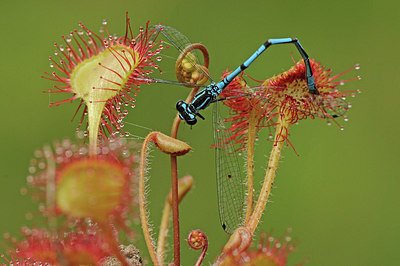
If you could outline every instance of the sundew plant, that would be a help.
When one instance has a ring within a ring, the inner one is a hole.
[[[124,120],[135,105],[135,98],[143,85],[158,86],[178,85],[192,88],[185,102],[192,102],[201,87],[209,81],[209,55],[205,45],[190,44],[184,34],[178,46],[165,39],[162,25],[133,27],[127,13],[125,32],[122,36],[110,35],[106,20],[100,32],[93,32],[80,22],[79,28],[62,37],[60,43],[55,43],[55,53],[50,58],[50,70],[43,75],[51,84],[44,93],[64,95],[65,99],[50,104],[50,107],[77,100],[80,104],[74,116],[78,125],[76,138],[52,141],[35,151],[28,170],[27,186],[22,191],[39,205],[39,213],[32,218],[46,221],[42,227],[22,227],[20,237],[8,239],[8,254],[3,254],[4,262],[16,265],[139,265],[147,263],[158,265],[168,264],[181,265],[201,265],[208,251],[208,239],[204,232],[194,228],[187,237],[187,245],[201,252],[196,262],[181,261],[181,248],[179,225],[186,221],[179,218],[179,204],[188,192],[195,193],[193,176],[178,177],[177,158],[191,151],[190,145],[177,138],[182,119],[178,114],[172,122],[171,133],[153,131],[140,141],[130,139],[131,133],[124,129]],[[229,236],[218,257],[208,259],[218,265],[286,265],[288,255],[295,248],[289,230],[279,237],[274,237],[272,233],[256,232],[269,199],[282,151],[286,146],[288,152],[297,152],[290,141],[290,127],[306,119],[322,119],[342,130],[341,122],[346,120],[351,105],[347,99],[354,97],[358,90],[339,90],[339,86],[358,77],[341,80],[341,76],[351,70],[358,69],[358,65],[338,75],[314,59],[309,60],[318,93],[310,93],[306,74],[308,70],[304,60],[296,61],[289,70],[259,82],[242,72],[221,92],[220,100],[210,103],[229,109],[229,116],[216,121],[215,143],[209,145],[225,158],[216,162],[228,164],[216,168],[229,167],[228,158],[236,158],[237,153],[243,153],[238,164],[245,166],[245,170],[231,169],[243,178],[238,183],[245,188],[239,191],[222,191],[226,193],[237,193],[236,200],[240,199],[240,211],[231,215],[239,218],[233,228],[227,229]],[[151,177],[149,170],[150,152],[154,147],[171,158],[171,169],[164,169],[171,174],[171,187],[164,204],[160,225],[154,225],[150,220],[147,197],[152,188],[146,183]],[[272,132],[266,140],[271,149],[264,151],[268,156],[261,190],[254,192],[255,144],[262,130]],[[154,78],[153,73],[160,72],[158,65],[167,49],[179,49],[179,55],[169,69],[176,73],[176,80],[166,81]],[[171,230],[173,235],[173,259],[166,256],[167,236]],[[139,238],[145,238],[147,253],[135,247]],[[232,176],[227,174],[226,179],[217,184],[221,190]],[[255,248],[251,244],[258,234],[261,238]],[[232,72],[228,69],[222,73],[222,80]],[[138,222],[142,227],[141,233],[133,228]],[[163,113],[160,109],[159,119],[164,119]],[[229,201],[222,206],[229,209]],[[152,93],[148,90],[140,93]],[[151,257],[142,257],[148,253]]]

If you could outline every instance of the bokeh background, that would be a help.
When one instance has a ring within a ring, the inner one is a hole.
[[[227,67],[236,67],[268,38],[297,37],[310,56],[318,60],[338,74],[358,63],[362,69],[346,74],[345,79],[360,75],[364,79],[347,83],[342,89],[349,90],[362,89],[362,94],[351,100],[353,107],[348,113],[349,122],[338,121],[345,126],[344,132],[334,125],[328,127],[323,119],[303,121],[291,129],[291,140],[300,156],[295,154],[291,148],[284,149],[271,200],[268,205],[257,233],[273,229],[277,237],[289,227],[293,228],[292,236],[299,241],[298,248],[288,257],[290,265],[309,259],[308,265],[396,265],[399,260],[400,189],[399,158],[399,63],[398,50],[400,22],[398,18],[399,2],[394,0],[280,1],[154,1],[54,0],[26,1],[1,1],[0,6],[1,100],[0,221],[0,232],[18,236],[21,225],[37,225],[36,220],[26,220],[26,212],[37,212],[37,205],[20,195],[20,189],[25,183],[29,162],[34,150],[63,137],[73,138],[77,121],[70,122],[78,103],[49,108],[50,96],[41,92],[51,87],[51,82],[40,78],[44,71],[50,71],[48,56],[54,52],[53,43],[83,22],[95,32],[101,25],[102,19],[107,19],[111,33],[123,34],[125,27],[125,12],[129,11],[135,31],[149,20],[153,24],[161,23],[178,28],[194,42],[200,42],[207,46],[211,55],[210,72],[216,80]],[[208,148],[212,144],[211,109],[202,113],[208,118],[191,129],[187,126],[182,127],[178,137],[193,146],[193,152],[178,161],[180,175],[191,174],[195,179],[195,186],[180,206],[182,250],[182,265],[193,265],[199,252],[190,250],[183,240],[191,229],[201,229],[207,234],[210,243],[206,261],[212,262],[228,238],[220,227],[218,218],[213,151]],[[125,121],[168,133],[175,113],[175,102],[187,96],[186,88],[159,86],[145,87],[137,98],[136,109],[130,112]],[[162,206],[170,185],[169,158],[154,150],[150,182],[151,219],[155,225],[159,225]],[[292,65],[291,52],[296,60],[300,58],[293,46],[273,47],[260,57],[246,72],[261,80],[288,69]],[[257,147],[257,183],[261,183],[271,145],[261,138]],[[141,238],[137,247],[142,248],[142,256],[148,257]],[[137,131],[133,126],[130,130],[140,136],[145,136],[146,130]]]

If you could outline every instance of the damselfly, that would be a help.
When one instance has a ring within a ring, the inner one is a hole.
[[[203,118],[199,111],[208,107],[211,103],[215,103],[213,109],[214,139],[216,143],[223,138],[229,138],[222,122],[219,116],[218,105],[218,96],[230,83],[234,78],[242,72],[262,53],[271,45],[291,43],[295,45],[304,61],[306,69],[306,77],[309,93],[313,95],[319,94],[315,85],[312,71],[308,56],[296,38],[284,38],[282,39],[269,39],[249,58],[233,72],[218,83],[215,83],[208,73],[197,66],[195,55],[191,54],[185,58],[189,63],[205,76],[206,76],[211,83],[195,95],[194,101],[187,103],[181,100],[177,102],[176,107],[182,120],[188,124],[193,125],[197,123],[197,117]],[[223,146],[215,145],[217,180],[218,204],[221,224],[224,230],[229,233],[239,226],[243,223],[244,209],[244,200],[245,196],[244,189],[245,176],[241,169],[240,164],[232,146],[228,145]],[[166,26],[159,25],[152,28],[156,30],[156,35],[160,33],[165,37],[167,43],[172,45],[182,53],[187,46],[191,44],[187,37],[174,28]],[[174,82],[157,79],[149,79],[150,82],[160,82],[188,86],[193,86],[193,84],[187,84],[180,82]]]

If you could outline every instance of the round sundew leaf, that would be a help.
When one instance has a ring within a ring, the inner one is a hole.
[[[57,206],[64,212],[69,215],[76,217],[91,217],[100,221],[106,219],[109,214],[119,206],[124,190],[127,177],[121,166],[115,163],[101,160],[91,159],[82,161],[78,161],[69,165],[60,171],[58,178],[58,182],[56,196]]]
[[[103,102],[115,96],[123,87],[129,76],[136,66],[138,62],[138,56],[131,48],[122,46],[116,46],[106,49],[105,51],[82,62],[73,70],[71,77],[71,86],[73,91],[88,104],[92,102]]]

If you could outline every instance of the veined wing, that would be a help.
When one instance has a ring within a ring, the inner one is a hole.
[[[207,85],[195,84],[182,82],[176,81],[165,80],[163,79],[153,78],[147,77],[149,78],[143,77],[136,77],[135,79],[137,80],[146,82],[151,83],[161,83],[174,85],[183,86],[188,87],[186,86],[197,87],[207,87]]]
[[[319,103],[320,109],[319,111],[321,116],[325,118],[335,118],[343,116],[348,110],[349,108],[349,103],[344,100],[340,98],[334,98],[332,97],[331,99],[327,98],[328,99],[325,99]]]
[[[213,108],[214,145],[215,153],[218,206],[221,225],[227,233],[231,233],[238,227],[243,224],[244,217],[245,183],[245,175],[242,170],[236,153],[232,144],[223,144],[222,139],[232,138],[231,133],[225,130],[224,124],[219,115],[219,103],[215,101]]]

